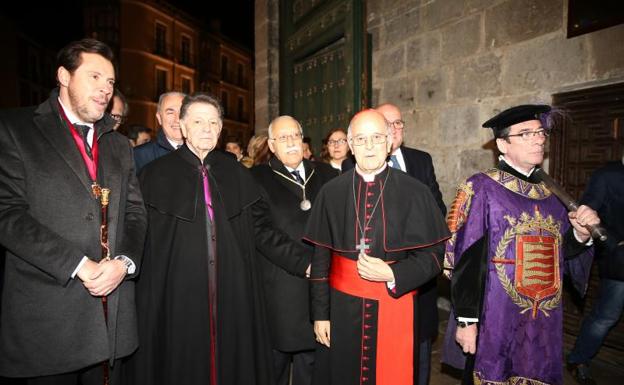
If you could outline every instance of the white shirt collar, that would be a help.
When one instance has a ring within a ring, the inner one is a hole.
[[[181,146],[184,142],[180,143],[174,142],[176,141],[171,140],[165,135],[166,140],[168,141],[173,148],[174,150]]]
[[[535,169],[535,167],[532,168],[527,172],[521,170],[507,159],[507,158],[504,157],[504,155],[500,155],[499,158],[499,160],[503,160],[512,168],[519,173],[527,177],[528,177],[532,174]]]
[[[330,160],[329,164],[335,169],[341,171],[342,167],[341,169],[341,164],[337,164],[332,160]]]
[[[95,127],[94,126],[93,123],[87,123],[82,121],[69,109],[65,106],[59,97],[58,99],[59,103],[65,114],[65,115],[72,125],[78,124],[83,125],[85,125],[91,128]]]
[[[406,166],[403,154],[402,155],[401,147],[398,147],[397,149],[393,151],[391,155],[394,155],[396,158],[400,168],[402,171],[406,172]]]
[[[297,170],[304,181],[306,180],[306,176],[305,169],[303,161],[301,161],[297,167],[297,168],[294,169],[285,165],[284,165],[287,170],[291,173],[295,170]]]
[[[379,174],[385,170],[388,164],[384,164],[380,169],[373,173],[367,174],[363,173],[360,169],[358,165],[356,163],[355,171],[361,176],[365,182],[373,182],[375,178],[375,176]]]

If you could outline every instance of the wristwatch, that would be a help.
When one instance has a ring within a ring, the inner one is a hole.
[[[118,256],[113,259],[118,260],[119,260],[123,262],[127,270],[127,274],[132,274],[136,271],[136,267],[134,263],[131,259],[124,255],[120,255]]]
[[[457,326],[460,328],[464,328],[471,325],[475,324],[475,322],[459,321],[457,321]]]

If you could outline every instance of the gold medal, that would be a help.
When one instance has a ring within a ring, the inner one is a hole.
[[[100,185],[96,182],[94,181],[91,186],[91,187],[93,194],[96,199],[99,199],[102,193],[102,189]]]

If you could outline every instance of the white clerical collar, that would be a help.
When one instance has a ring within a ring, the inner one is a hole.
[[[291,173],[296,170],[298,171],[302,179],[303,179],[305,182],[306,178],[305,168],[304,165],[302,160],[296,168],[292,168],[288,166],[284,165],[290,174]]]
[[[355,169],[358,174],[362,177],[365,182],[373,182],[375,178],[375,176],[379,174],[385,170],[388,164],[384,163],[384,165],[378,170],[372,173],[366,174],[361,170],[357,164],[356,165]]]
[[[72,111],[65,106],[61,100],[60,96],[58,99],[59,103],[65,114],[65,115],[72,125],[74,125],[78,124],[87,126],[93,129],[94,125],[95,124],[81,121]]]
[[[531,177],[530,176],[533,172],[535,169],[535,167],[531,168],[528,172],[526,172],[520,169],[512,163],[506,158],[505,159],[504,155],[500,155],[498,160],[502,160],[506,162],[509,166],[519,173],[527,177]]]

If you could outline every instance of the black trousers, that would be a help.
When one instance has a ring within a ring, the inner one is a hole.
[[[103,364],[98,364],[73,372],[54,375],[29,378],[11,379],[0,378],[0,385],[104,385]],[[120,362],[116,359],[114,368],[109,368],[109,385],[115,385],[120,384]]]
[[[273,358],[276,380],[276,385],[288,385],[290,377],[290,364],[292,360],[292,385],[311,385],[312,381],[312,375],[314,363],[314,350],[295,352],[283,352],[273,349]]]

